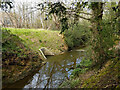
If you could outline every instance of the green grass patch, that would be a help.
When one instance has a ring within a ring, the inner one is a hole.
[[[34,29],[25,29],[11,28],[7,28],[7,30],[10,30],[12,34],[14,34],[18,36],[23,40],[25,45],[29,47],[31,49],[35,51],[39,51],[37,50],[41,48],[41,47],[45,47],[49,49],[56,54],[59,53],[60,53],[60,51],[62,47],[63,43],[64,44],[62,39],[61,36],[57,35],[59,34],[59,31],[46,30]]]

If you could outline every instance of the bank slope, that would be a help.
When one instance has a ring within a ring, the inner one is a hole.
[[[110,60],[109,59],[102,68],[103,69],[96,69],[94,68],[87,71],[83,74],[79,74],[79,77],[76,77],[72,79],[66,81],[59,87],[64,88],[68,88],[66,87],[73,88],[120,88],[120,61],[118,57],[117,57],[115,58],[114,58]]]
[[[23,78],[32,72],[32,71],[41,66],[42,62],[41,58],[40,58],[38,53],[33,51],[27,46],[23,43],[24,41],[17,36],[13,34],[8,30],[4,29],[2,29],[2,82],[4,87],[5,84],[12,83]]]
[[[12,33],[18,36],[23,40],[24,40],[24,44],[26,45],[34,51],[38,51],[38,49],[42,48],[40,47],[45,47],[49,49],[51,51],[56,54],[58,54],[65,51],[66,49],[65,44],[62,39],[63,38],[59,35],[59,31],[48,30],[34,29],[20,29],[12,28],[8,28]]]
[[[57,31],[40,30],[32,29],[25,29],[7,28],[2,28],[2,68],[3,66],[2,71],[3,86],[9,83],[14,83],[14,82],[19,80],[30,74],[33,71],[39,67],[41,67],[43,60],[42,62],[40,55],[39,57],[38,49],[42,47],[45,47],[51,50],[53,53],[58,54],[59,54],[65,50],[64,48],[64,44],[61,36],[57,35],[60,33]]]

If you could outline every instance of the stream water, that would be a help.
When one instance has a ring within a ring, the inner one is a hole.
[[[65,80],[70,78],[71,73],[76,66],[76,65],[80,63],[82,58],[85,54],[84,52],[73,50],[74,51],[67,52],[63,54],[54,56],[49,56],[47,60],[47,63],[36,72],[33,73],[22,80],[19,81],[12,85],[9,86],[12,88],[19,88],[17,87],[22,88],[54,88],[52,87],[56,88],[65,81]]]

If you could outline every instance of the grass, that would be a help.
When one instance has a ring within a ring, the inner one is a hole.
[[[119,73],[120,67],[120,61],[117,57],[115,58],[114,58],[108,61],[102,68],[103,69],[95,70],[97,69],[90,70],[82,74],[79,74],[79,77],[73,78],[71,78],[71,79],[64,82],[60,87],[63,88],[69,87],[70,89],[70,87],[75,88],[120,88],[120,71]]]
[[[37,68],[41,66],[43,61],[41,59],[38,53],[36,52],[35,52],[25,45],[23,44],[23,40],[9,31],[9,30],[4,29],[3,31],[2,29],[2,80],[3,78],[2,84],[4,85],[8,83],[12,83],[23,78]]]
[[[59,31],[46,30],[34,29],[26,29],[8,28],[2,28],[2,45],[3,45],[2,49],[2,53],[3,53],[2,57],[3,63],[2,61],[3,66],[2,70],[3,76],[2,74],[3,80],[3,84],[12,83],[22,78],[23,78],[31,72],[38,67],[42,65],[42,61],[37,51],[42,47],[45,47],[49,49],[55,54],[59,54],[63,51],[65,50],[64,47],[64,43],[61,36],[59,35]]]
[[[38,51],[39,48],[44,47],[45,47],[51,50],[54,54],[58,54],[61,53],[64,49],[64,43],[61,36],[59,35],[59,31],[46,30],[34,29],[26,29],[8,28],[2,28],[2,46],[3,44],[2,51],[3,55],[2,56],[2,60],[3,60],[2,64],[3,69],[2,67],[3,86],[4,85],[8,83],[12,83],[22,78],[23,78],[29,74],[34,70],[40,66],[41,66],[43,61],[41,59],[37,51]]]
[[[81,86],[81,87],[88,88],[86,87],[93,88],[102,88],[100,87],[109,88],[118,88],[119,87],[120,89],[120,82],[119,84],[120,80],[119,82],[120,72],[118,71],[120,67],[119,64],[120,66],[120,60],[119,62],[118,58],[114,58],[114,59],[108,61],[102,69],[98,71],[98,74],[95,74],[86,80],[84,82]]]
[[[20,37],[24,42],[24,44],[30,48],[35,51],[39,51],[37,50],[41,48],[41,47],[45,47],[51,50],[53,53],[58,54],[62,51],[64,51],[64,43],[61,37],[60,35],[59,37],[59,31],[46,30],[34,29],[26,29],[10,28],[6,28],[9,30],[14,34]]]

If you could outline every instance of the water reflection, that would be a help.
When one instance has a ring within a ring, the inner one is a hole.
[[[65,79],[69,79],[71,73],[73,68],[75,68],[77,64],[79,64],[83,55],[85,55],[81,52],[73,51],[72,52],[68,52],[62,55],[54,56],[48,58],[48,61],[45,66],[44,66],[40,69],[38,73],[35,74],[31,80],[29,80],[28,84],[23,87],[25,88],[53,88],[51,87],[57,88]]]

